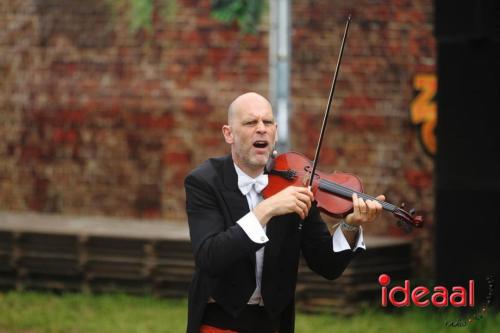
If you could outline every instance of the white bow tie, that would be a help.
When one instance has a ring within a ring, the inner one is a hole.
[[[259,193],[267,186],[268,182],[268,175],[266,174],[262,174],[256,178],[244,177],[238,177],[238,186],[243,195],[247,195],[250,191],[253,185],[253,188],[254,186],[256,192]]]

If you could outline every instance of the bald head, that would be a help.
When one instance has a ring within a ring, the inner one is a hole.
[[[254,107],[263,107],[268,108],[272,110],[272,107],[270,103],[266,98],[261,95],[254,92],[250,92],[241,95],[236,98],[230,105],[228,109],[228,125],[232,126],[234,121],[241,112],[247,109]]]
[[[251,92],[237,97],[230,105],[228,109],[228,124],[223,126],[222,130],[226,143],[231,144],[231,152],[234,163],[249,176],[255,177],[262,173],[265,166],[274,147],[277,135],[277,126],[274,120],[271,105],[267,99],[257,93]]]

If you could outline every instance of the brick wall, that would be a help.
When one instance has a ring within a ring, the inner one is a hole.
[[[181,219],[185,218],[183,180],[189,170],[210,156],[223,154],[228,151],[220,132],[228,103],[242,92],[256,91],[266,95],[268,90],[268,25],[265,19],[256,35],[242,36],[234,25],[226,26],[210,18],[210,1],[177,0],[177,14],[168,20],[154,16],[153,30],[131,33],[123,15],[114,17],[105,1],[14,0],[0,3],[0,210],[54,212],[64,214],[105,215],[150,218]],[[293,109],[291,146],[312,158],[326,102],[347,13],[351,10],[353,17],[321,158],[320,169],[326,171],[340,170],[360,175],[368,194],[385,193],[391,203],[408,202],[424,213],[427,223],[426,229],[413,233],[419,245],[418,256],[429,269],[432,250],[433,164],[420,145],[409,115],[410,102],[414,98],[413,79],[417,74],[435,72],[435,51],[432,30],[432,2],[428,0],[357,1],[353,3],[338,0],[293,1],[292,100]],[[388,214],[368,232],[377,234],[401,234]]]

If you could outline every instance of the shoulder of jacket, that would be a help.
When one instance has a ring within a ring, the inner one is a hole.
[[[222,156],[220,157],[216,157],[208,159],[191,171],[186,177],[186,179],[190,177],[205,179],[205,180],[213,178],[216,174],[222,173],[222,169],[224,162],[228,157],[226,156]]]

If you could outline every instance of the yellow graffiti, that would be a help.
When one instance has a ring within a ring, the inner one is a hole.
[[[411,121],[413,124],[419,126],[420,130],[420,137],[425,150],[429,153],[434,156],[436,152],[436,140],[435,131],[437,120],[437,105],[433,99],[436,93],[437,87],[437,82],[435,74],[417,74],[414,79],[413,85],[415,90],[419,91],[419,93],[413,100],[410,105]]]

